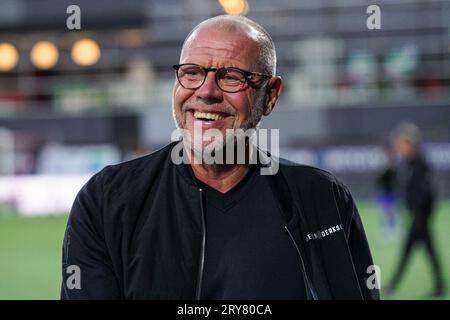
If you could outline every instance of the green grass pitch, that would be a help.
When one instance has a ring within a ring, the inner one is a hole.
[[[19,217],[11,213],[0,212],[0,299],[58,299],[60,288],[60,267],[61,247],[67,215],[39,217]],[[380,216],[377,208],[371,201],[357,201],[372,251],[375,263],[381,268],[381,284],[382,288],[386,285],[398,260],[399,254],[403,239],[401,235],[388,241],[379,228]],[[409,266],[396,294],[390,297],[382,296],[383,298],[398,299],[425,299],[432,288],[432,277],[424,248],[419,248],[413,252]],[[433,219],[434,238],[442,263],[445,279],[448,287],[450,276],[450,201],[441,202]],[[403,219],[403,225],[407,226],[408,222],[405,215],[401,215]],[[450,293],[448,293],[445,299],[450,299]]]

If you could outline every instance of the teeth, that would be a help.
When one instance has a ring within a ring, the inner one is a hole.
[[[194,113],[194,117],[197,119],[205,119],[216,120],[214,121],[220,120],[224,118],[222,115],[215,113],[208,113],[196,111]]]

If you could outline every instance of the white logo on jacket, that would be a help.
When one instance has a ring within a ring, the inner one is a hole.
[[[306,241],[308,242],[312,240],[322,239],[339,231],[343,231],[344,229],[342,224],[339,224],[323,230],[320,230],[314,233],[306,235]]]

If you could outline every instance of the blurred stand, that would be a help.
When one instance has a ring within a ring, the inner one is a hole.
[[[14,135],[12,130],[6,129],[0,127],[0,175],[10,175],[15,173],[15,150]]]

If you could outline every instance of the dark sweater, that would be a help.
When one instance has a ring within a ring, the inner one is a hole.
[[[258,168],[252,166],[248,173],[239,183],[226,193],[221,193],[205,184],[197,181],[203,192],[205,202],[206,228],[206,250],[202,292],[202,299],[306,299],[306,288],[304,283],[301,262],[295,247],[284,228],[285,222],[266,177],[259,174]]]

